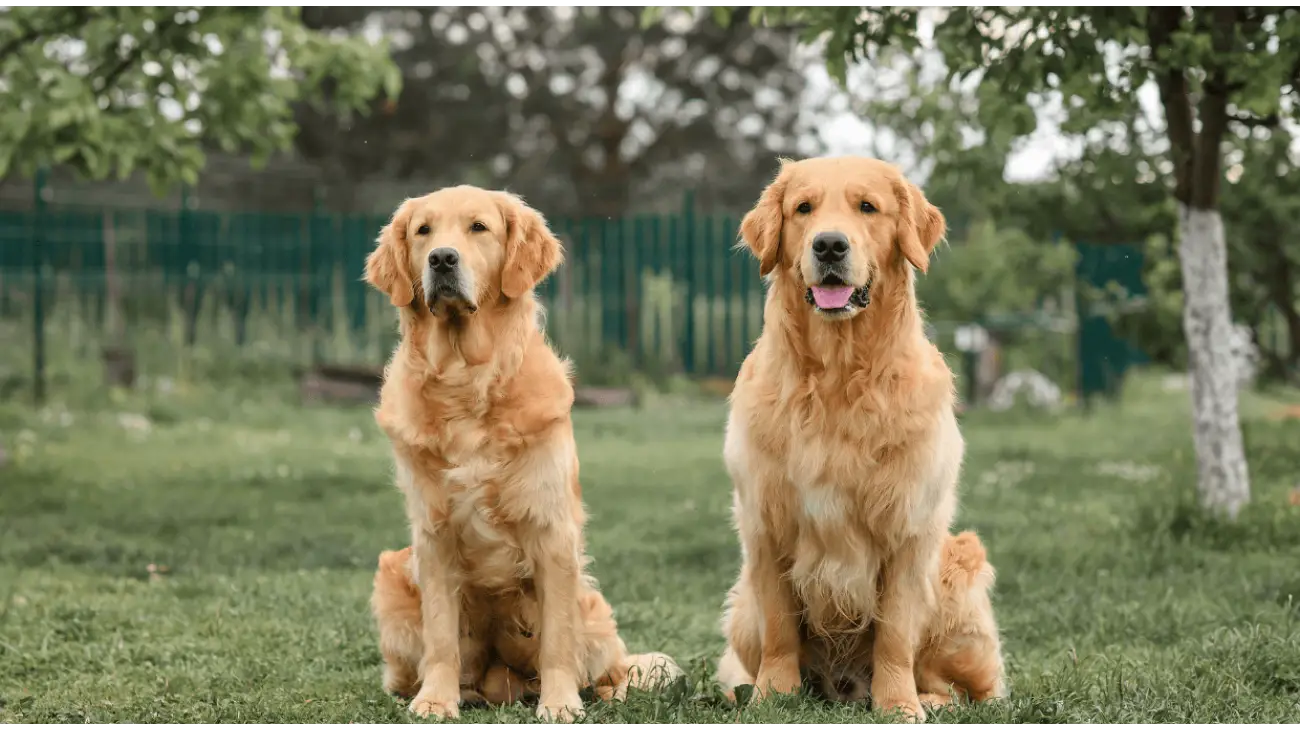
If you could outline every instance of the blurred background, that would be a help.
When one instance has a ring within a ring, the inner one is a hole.
[[[1300,549],[1300,196],[1295,126],[1236,123],[1224,131],[1222,193],[1234,338],[1225,350],[1240,388],[1253,501],[1235,524],[1210,521],[1197,503],[1174,182],[1158,97],[1149,83],[1125,106],[1045,93],[1030,106],[1007,103],[986,85],[949,81],[940,49],[912,47],[849,64],[816,33],[857,28],[851,10],[827,9],[791,23],[752,23],[749,9],[665,9],[649,23],[640,8],[11,8],[0,9],[0,693],[0,720],[373,721],[403,717],[379,689],[377,652],[365,605],[375,553],[407,539],[386,446],[368,411],[397,335],[395,312],[360,276],[379,230],[402,199],[461,182],[515,191],[544,213],[567,249],[567,263],[540,288],[552,342],[575,362],[581,409],[575,413],[595,570],[633,650],[666,649],[689,667],[696,692],[634,702],[604,719],[733,721],[737,716],[706,689],[719,648],[718,609],[738,563],[720,454],[725,394],[763,322],[757,262],[736,244],[738,223],[785,157],[860,153],[896,162],[946,214],[950,233],[916,286],[934,338],[957,372],[969,449],[960,526],[979,530],[999,571],[997,601],[1016,698],[1001,709],[968,710],[979,721],[1270,721],[1293,716],[1300,674],[1294,565]],[[809,704],[758,711],[768,721],[857,719],[854,711]],[[1281,38],[1294,13],[1263,27]]]
[[[267,72],[263,93],[274,94],[275,69],[203,69],[235,77],[199,97],[194,79],[144,63],[112,79],[124,96],[160,87],[158,105],[140,124],[180,130],[175,140],[152,131],[121,139],[131,164],[97,180],[96,156],[114,160],[113,138],[94,140],[74,101],[35,111],[62,127],[21,145],[49,143],[62,163],[23,170],[17,152],[0,187],[0,324],[7,347],[0,361],[0,392],[10,398],[167,379],[286,378],[320,366],[378,367],[393,344],[392,312],[360,279],[362,262],[382,224],[403,198],[461,182],[515,190],[547,214],[569,251],[568,264],[543,287],[553,340],[578,363],[578,378],[589,385],[665,384],[671,375],[723,379],[733,375],[761,325],[762,288],[748,255],[733,249],[739,219],[774,172],[778,156],[865,153],[898,162],[948,216],[950,235],[919,290],[937,339],[954,358],[967,404],[987,403],[1002,377],[1030,369],[1050,380],[1066,403],[1115,392],[1133,363],[1182,366],[1177,267],[1169,244],[1176,216],[1158,160],[1136,144],[1121,153],[1112,142],[1152,134],[1141,110],[1104,139],[1065,134],[1050,119],[1029,139],[984,134],[976,95],[940,84],[921,66],[857,70],[846,91],[827,76],[822,58],[792,31],[671,13],[665,22],[643,27],[638,8],[306,8],[299,19],[305,32],[391,53],[392,69],[306,54],[294,60],[323,77],[317,97],[306,80],[277,127],[284,147],[269,146],[269,111],[239,118],[252,73]],[[1276,245],[1293,225],[1291,138],[1283,129],[1266,140],[1233,136],[1227,207],[1235,311],[1267,378],[1294,379],[1300,359],[1300,318],[1292,284],[1294,257]],[[400,92],[387,97],[374,79],[399,74]],[[215,110],[206,109],[214,93],[241,95]]]

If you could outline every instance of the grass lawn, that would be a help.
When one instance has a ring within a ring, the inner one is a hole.
[[[385,442],[365,409],[300,408],[270,392],[255,390],[140,396],[67,410],[0,404],[0,442],[10,457],[0,471],[0,722],[381,722],[411,720],[402,704],[380,691],[380,659],[367,605],[374,559],[381,548],[401,546],[407,536]],[[963,421],[969,449],[957,527],[978,529],[1000,574],[995,604],[1005,639],[1012,699],[933,715],[933,721],[1150,722],[1279,722],[1300,720],[1300,509],[1287,499],[1300,477],[1300,422],[1267,419],[1269,403],[1252,396],[1245,413],[1256,500],[1235,526],[1208,522],[1193,506],[1194,475],[1185,392],[1166,393],[1149,377],[1118,406],[1058,418],[973,414]],[[595,571],[633,651],[666,650],[689,670],[690,684],[661,695],[634,695],[626,704],[588,705],[593,721],[838,722],[875,719],[865,708],[793,698],[739,711],[723,703],[708,681],[721,648],[718,610],[739,563],[729,519],[730,487],[720,460],[723,404],[662,402],[638,411],[581,412],[575,416]],[[531,711],[520,707],[465,713],[471,721],[531,721]]]

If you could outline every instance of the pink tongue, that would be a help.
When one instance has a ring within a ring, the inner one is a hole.
[[[816,305],[821,309],[830,310],[846,307],[853,291],[852,287],[815,287],[811,288]]]

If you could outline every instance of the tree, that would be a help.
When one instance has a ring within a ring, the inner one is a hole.
[[[158,193],[176,182],[195,182],[204,162],[205,145],[253,155],[255,162],[291,145],[295,132],[291,106],[299,99],[328,103],[343,115],[365,110],[368,101],[382,91],[394,96],[401,84],[383,44],[313,32],[302,26],[296,8],[150,7],[8,7],[0,15],[0,178],[11,171],[26,175],[45,165],[64,164],[91,178],[125,177],[140,168]]]
[[[1121,288],[1115,291],[1124,306],[1112,307],[1112,325],[1155,362],[1186,369],[1186,343],[1182,328],[1183,295],[1176,245],[1170,243],[1177,224],[1177,208],[1170,194],[1172,171],[1164,173],[1159,152],[1163,130],[1155,127],[1141,109],[1132,109],[1105,134],[1071,135],[1068,139],[1079,148],[1054,161],[1046,179],[1013,183],[1001,178],[1015,147],[998,121],[1001,105],[996,93],[984,103],[979,89],[951,83],[943,75],[931,73],[934,59],[905,56],[891,59],[888,72],[852,73],[853,93],[878,138],[885,138],[878,156],[911,162],[912,174],[923,175],[928,197],[943,209],[949,220],[954,251],[965,244],[963,231],[970,220],[996,222],[999,237],[1018,227],[1041,245],[1059,234],[1072,242],[1141,244],[1146,250],[1144,281],[1147,295],[1139,302]],[[1300,380],[1300,205],[1291,192],[1300,188],[1300,160],[1293,135],[1285,128],[1264,129],[1237,124],[1224,139],[1225,185],[1221,205],[1227,237],[1231,311],[1250,331],[1264,366],[1257,375],[1260,383]],[[1011,280],[1027,283],[1012,270]],[[955,279],[964,286],[965,273]]]
[[[792,31],[753,26],[741,12],[736,23],[720,24],[712,18],[674,11],[663,25],[639,27],[637,8],[442,7],[438,8],[314,9],[307,21],[321,28],[340,28],[356,33],[373,24],[393,37],[394,57],[407,80],[394,108],[347,125],[307,109],[298,116],[305,132],[298,145],[304,156],[336,165],[340,174],[355,180],[379,174],[401,179],[469,179],[512,188],[549,211],[608,216],[680,204],[682,189],[697,188],[701,205],[739,207],[746,204],[756,182],[769,174],[778,155],[796,151],[797,121],[806,104]]]
[[[639,8],[582,8],[564,23],[552,9],[528,8],[523,32],[502,59],[523,92],[520,134],[538,139],[538,147],[520,156],[520,164],[531,158],[551,158],[572,182],[574,201],[595,215],[619,215],[643,188],[635,183],[659,177],[656,187],[680,189],[724,164],[728,172],[716,181],[765,175],[775,154],[793,152],[793,134],[803,79],[791,62],[795,41],[791,33],[751,25],[743,14],[727,25],[684,13],[673,14],[667,22],[644,30],[638,26]],[[553,62],[536,65],[528,61],[539,54],[549,54]],[[628,93],[639,84],[642,93]]]
[[[1266,136],[1255,130],[1242,129],[1233,141],[1233,163],[1223,206],[1230,238],[1230,288],[1234,309],[1249,328],[1263,361],[1265,379],[1300,383],[1300,200],[1295,193],[1300,189],[1300,156],[1296,152],[1296,138],[1285,129],[1276,129]]]
[[[1019,229],[1043,244],[1061,237],[1072,242],[1138,244],[1156,233],[1170,233],[1177,218],[1158,167],[1158,157],[1148,152],[1152,132],[1137,109],[1116,120],[1106,135],[1074,135],[1069,140],[1078,144],[1078,154],[1053,160],[1046,179],[1014,182],[1004,178],[1018,141],[1004,118],[1005,107],[995,90],[953,83],[925,71],[942,62],[897,55],[889,59],[889,74],[877,67],[856,80],[853,97],[859,99],[862,117],[871,121],[877,156],[899,162],[911,176],[924,182],[927,197],[942,208],[956,240],[967,226],[983,220],[996,224],[997,229]]]
[[[1220,207],[1224,136],[1233,125],[1268,128],[1296,112],[1300,89],[1300,12],[1289,8],[1220,7],[1054,8],[967,7],[947,10],[933,23],[933,44],[942,54],[951,80],[977,79],[981,89],[1001,102],[999,116],[1017,136],[1031,132],[1037,122],[1032,103],[1048,95],[1060,96],[1067,114],[1066,131],[1101,129],[1139,107],[1139,91],[1151,84],[1157,90],[1164,117],[1164,162],[1172,176],[1172,194],[1178,209],[1179,256],[1185,293],[1182,317],[1192,381],[1193,430],[1201,501],[1209,510],[1233,518],[1250,497],[1249,481],[1238,415],[1237,389],[1228,349],[1232,324],[1223,226]],[[850,62],[879,59],[886,48],[915,52],[923,46],[919,10],[865,8],[790,8],[755,12],[771,21],[802,25],[806,39],[822,42],[829,68],[842,78]]]

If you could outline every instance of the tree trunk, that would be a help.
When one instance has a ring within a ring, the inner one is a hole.
[[[1200,209],[1179,203],[1179,255],[1183,277],[1184,304],[1183,323],[1187,344],[1191,383],[1194,442],[1198,466],[1198,489],[1203,507],[1232,519],[1250,499],[1249,479],[1238,415],[1238,396],[1236,366],[1231,353],[1231,316],[1228,292],[1226,250],[1222,220],[1219,211]]]

